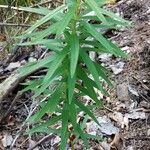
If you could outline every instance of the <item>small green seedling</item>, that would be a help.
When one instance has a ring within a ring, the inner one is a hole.
[[[27,87],[23,91],[32,90],[34,93],[33,99],[35,100],[40,95],[44,95],[46,98],[39,103],[39,111],[28,120],[31,124],[32,123],[37,125],[28,132],[31,134],[38,132],[53,133],[61,136],[60,150],[65,150],[68,141],[73,135],[74,137],[72,143],[78,139],[82,139],[87,147],[88,145],[88,139],[97,136],[88,135],[81,126],[80,120],[78,119],[78,114],[82,111],[91,118],[99,125],[99,123],[91,110],[93,107],[87,106],[80,99],[85,95],[89,96],[93,101],[93,106],[99,108],[103,107],[102,101],[98,99],[95,89],[99,90],[103,95],[109,95],[102,85],[102,80],[106,82],[108,85],[113,86],[108,78],[106,69],[96,62],[91,60],[88,54],[89,52],[108,53],[121,57],[127,57],[126,53],[122,51],[114,44],[109,40],[104,37],[102,32],[109,29],[118,28],[129,25],[129,22],[119,17],[113,13],[101,7],[108,2],[104,0],[66,0],[63,5],[60,6],[53,10],[41,7],[35,8],[26,8],[27,11],[42,15],[44,16],[40,19],[25,32],[22,37],[31,39],[27,42],[19,45],[43,45],[51,51],[51,55],[34,63],[31,63],[19,70],[22,75],[41,69],[46,69],[47,73],[38,79],[32,80],[26,83]],[[39,31],[37,29],[45,23],[48,24],[47,28]],[[45,121],[42,117],[46,114],[54,114]],[[52,39],[46,38],[50,35],[54,35]],[[55,124],[59,124],[59,128],[55,128]]]

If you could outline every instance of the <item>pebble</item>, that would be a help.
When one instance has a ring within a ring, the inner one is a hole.
[[[126,82],[123,83],[118,85],[117,86],[117,96],[120,101],[128,101],[129,99],[129,97],[128,86]]]
[[[148,129],[147,132],[147,136],[150,136],[150,129]]]
[[[110,66],[110,67],[115,75],[120,74],[123,70],[125,63],[123,62],[118,62],[117,64],[111,65]]]
[[[112,60],[111,59],[112,54],[102,54],[98,56],[98,58],[100,61],[104,63],[104,62],[107,63]]]

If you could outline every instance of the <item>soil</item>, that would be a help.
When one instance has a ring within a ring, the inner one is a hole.
[[[125,67],[121,73],[116,75],[112,75],[112,80],[113,78],[116,87],[113,91],[113,93],[109,101],[106,99],[105,104],[107,108],[111,109],[112,112],[115,112],[118,107],[118,104],[124,104],[129,107],[122,108],[117,111],[125,115],[129,110],[132,104],[134,104],[134,109],[138,109],[142,112],[144,111],[146,114],[146,119],[129,119],[129,129],[122,128],[114,120],[114,124],[120,129],[121,138],[123,142],[123,146],[119,149],[116,145],[114,149],[122,150],[120,149],[129,150],[150,150],[150,114],[150,50],[150,1],[148,0],[121,0],[114,5],[109,7],[124,17],[124,18],[133,22],[133,27],[119,31],[113,31],[116,33],[108,36],[114,41],[122,48],[126,47],[130,51],[130,56],[127,60],[123,60],[125,63]],[[9,115],[3,122],[0,126],[0,141],[4,136],[7,132],[14,138],[17,134],[23,123],[28,115],[31,104],[31,93],[25,93],[17,101],[13,107]],[[25,135],[24,136],[25,130],[30,127],[23,126],[20,138],[17,139],[15,146],[17,150],[25,150],[29,148],[28,141],[29,137]],[[117,93],[117,87],[122,84],[129,85],[134,88],[137,92],[138,96],[127,90],[127,98],[122,101],[118,98],[121,93]],[[20,89],[19,86],[15,91],[8,96],[1,104],[1,113],[6,112],[15,96]],[[55,136],[49,137],[44,143],[40,144],[39,149],[51,149],[49,143],[51,143]],[[97,116],[101,116],[105,114],[109,114],[111,110],[98,110],[96,114]],[[33,142],[38,141],[44,136],[39,134],[33,137]],[[91,142],[91,146],[95,149],[102,150],[98,146],[94,146],[100,144]],[[10,74],[7,72],[0,72],[0,75],[4,76]],[[6,148],[3,147],[1,141],[0,143],[0,149],[10,149],[10,147]],[[77,150],[83,149],[82,144],[79,144]],[[57,149],[57,143],[52,149]],[[1,65],[4,56],[3,55],[1,60],[0,56]],[[4,79],[0,79],[1,83]],[[117,57],[115,61],[118,61]],[[2,66],[3,69],[6,66]]]
[[[120,75],[115,76],[115,81],[118,85],[124,82],[133,87],[138,91],[139,95],[139,97],[133,96],[131,93],[128,102],[132,100],[138,105],[134,108],[145,108],[148,110],[150,109],[149,105],[150,101],[150,50],[150,32],[149,34],[150,28],[150,1],[148,0],[131,0],[120,3],[115,9],[118,8],[123,17],[133,22],[133,27],[122,32],[119,32],[117,37],[113,39],[121,46],[124,47],[128,47],[131,53],[131,57],[130,58],[127,62],[124,70],[123,73],[119,74]],[[130,145],[132,145],[134,150],[149,150],[150,148],[150,135],[148,135],[148,131],[150,128],[150,115],[148,112],[147,114],[148,118],[145,120],[137,120],[131,121],[129,126],[129,130],[123,130],[122,133],[123,137],[124,135],[125,149]]]

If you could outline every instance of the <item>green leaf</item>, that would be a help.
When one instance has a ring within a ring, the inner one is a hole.
[[[59,22],[55,22],[57,23],[54,23],[45,29],[41,31],[37,31],[35,32],[29,33],[15,37],[16,38],[21,38],[19,39],[24,38],[32,38],[30,39],[34,38],[34,40],[39,40],[44,38],[50,35],[51,34],[55,34],[59,25]]]
[[[41,83],[39,88],[35,89],[34,94],[32,97],[34,99],[44,92],[52,83],[55,83],[53,82],[57,79],[53,78],[56,76],[52,76],[49,80],[48,82],[44,83],[43,82]],[[49,89],[49,93],[50,95],[50,91]]]
[[[69,23],[73,17],[75,13],[75,7],[71,7],[67,13],[65,15],[62,20],[60,20],[59,26],[57,30],[56,36],[60,35],[64,30],[65,30],[66,26],[67,28]]]
[[[51,118],[47,121],[44,123],[40,123],[42,124],[35,126],[37,127],[34,127],[26,132],[30,133],[28,134],[32,134],[37,132],[43,132],[42,129],[43,131],[43,128],[45,133],[45,129],[49,126],[53,125],[59,121],[60,119],[61,121],[61,115],[59,116],[55,116]]]
[[[64,67],[59,68],[61,67],[57,68],[57,69],[52,76],[47,82],[43,82],[41,83],[39,88],[37,89],[35,89],[34,94],[32,98],[34,99],[41,94],[51,85],[53,85],[54,86],[55,85],[56,87],[56,85],[60,83],[62,81],[58,81],[58,76],[59,78],[62,74]],[[49,89],[49,93],[52,93],[50,91]]]
[[[93,80],[89,78],[87,74],[89,74],[85,72],[87,71],[83,69],[84,68],[78,67],[77,72],[78,72],[78,76],[82,81],[86,83],[86,82],[90,84],[91,86],[96,88],[99,89],[97,85]]]
[[[102,102],[97,98],[97,95],[94,89],[94,87],[98,88],[95,82],[89,78],[87,76],[85,72],[81,69],[79,69],[78,72],[79,74],[78,75],[83,82],[83,86],[87,87],[85,88],[87,89],[80,87],[82,86],[78,86],[78,90],[79,89],[84,93],[93,99],[96,103],[98,107],[101,107],[102,106]]]
[[[34,72],[35,71],[36,71],[44,67],[45,67],[45,65],[52,62],[56,57],[56,55],[52,55],[48,57],[38,61],[37,62],[28,64],[24,66],[19,69],[18,68],[18,72],[19,72],[21,76],[27,75]]]
[[[82,50],[80,52],[81,58],[82,58],[84,62],[87,66],[93,77],[97,85],[103,94],[108,95],[108,94],[103,88],[101,84],[100,85],[99,75],[96,69],[94,64],[86,53]]]
[[[99,87],[97,86],[97,84],[95,83],[96,82],[89,78],[87,74],[89,73],[86,73],[86,71],[79,67],[78,67],[78,77],[79,77],[79,79],[81,79],[83,81],[83,83],[85,83],[85,85],[87,85],[90,84],[90,86],[92,86],[93,88],[99,89]],[[86,82],[88,82],[86,83]],[[87,84],[87,83],[89,83]],[[87,87],[87,86],[86,87]]]
[[[84,106],[80,101],[76,100],[74,100],[75,104],[79,107],[87,114],[99,125],[100,125],[98,121],[94,115],[88,108],[89,107]]]
[[[44,45],[48,48],[55,51],[59,51],[63,46],[61,42],[61,41],[54,39],[38,39],[40,40],[37,39],[32,41],[19,44],[17,45],[24,46],[39,45]]]
[[[50,66],[49,65],[48,71],[44,79],[43,83],[47,83],[49,79],[50,79],[57,69],[59,67],[66,56],[68,51],[68,47],[65,47],[62,51],[56,54],[55,60],[53,60],[53,61]]]
[[[101,12],[100,8],[95,1],[96,0],[86,0],[86,2],[89,6],[89,8],[90,6],[92,10],[96,13],[98,18],[104,23],[107,23],[107,20],[106,19]]]
[[[114,19],[115,20],[117,20],[123,23],[126,23],[126,25],[130,25],[132,23],[128,21],[123,19],[112,12],[109,11],[102,8],[99,8],[99,9],[101,13],[110,17]]]
[[[51,19],[67,7],[65,5],[61,5],[63,6],[60,6],[53,10],[45,16],[39,20],[31,27],[27,30],[26,29],[26,33],[31,33],[32,32],[38,27],[45,23]]]
[[[77,63],[78,63],[79,49],[80,45],[79,47],[79,39],[76,33],[75,35],[74,32],[70,37],[70,42],[71,46],[70,50],[71,48],[71,56],[70,60],[71,59],[70,65],[71,79],[74,75],[76,70]]]
[[[55,90],[55,91],[48,100],[47,103],[43,106],[41,110],[31,117],[28,121],[31,122],[39,121],[43,116],[43,115],[49,111],[53,112],[54,111],[55,111],[57,105],[60,99],[62,91],[62,84],[58,85],[58,86]]]
[[[63,107],[62,118],[62,122],[61,135],[61,139],[60,150],[65,150],[66,148],[66,146],[69,134],[68,133],[68,122],[69,116],[68,115],[69,111],[68,113],[68,106],[69,108],[68,104],[65,104],[64,109]]]
[[[77,132],[77,110],[75,104],[73,100],[72,102],[69,106],[69,117],[75,131]],[[78,134],[79,133],[77,133],[77,134]]]
[[[117,56],[127,57],[127,56],[123,51],[119,51],[119,52],[114,49],[115,48],[111,46],[113,45],[109,43],[112,43],[109,41],[104,37],[103,36],[101,33],[97,32],[95,28],[91,25],[89,23],[83,22],[83,25],[87,31],[88,32],[93,36],[95,37],[95,39],[99,41],[108,51],[108,52],[112,53]]]
[[[41,79],[37,79],[39,80],[31,80],[25,83],[26,84],[23,83],[22,85],[26,85],[26,88],[23,89],[22,92],[26,92],[26,91],[30,90],[34,91],[37,87],[38,89],[38,86],[42,84],[43,80]]]
[[[44,127],[40,126],[42,127],[36,130],[32,133],[33,132],[30,133],[30,130],[29,133],[30,134],[32,134],[36,132],[37,133],[42,133],[53,134],[51,133],[56,134],[60,134],[60,129],[56,129],[48,127]]]
[[[76,84],[76,88],[79,90],[81,90],[79,91],[90,97],[91,99],[95,101],[97,106],[100,107],[102,107],[102,102],[99,100],[98,99],[96,94],[93,88],[94,87],[90,87],[84,88],[83,86],[77,85]]]
[[[99,76],[103,77],[101,78],[105,80],[110,87],[114,87],[113,86],[111,82],[107,77],[106,72],[105,74],[104,69],[100,64],[94,63],[97,70],[99,74]]]
[[[76,80],[76,76],[74,73],[74,77],[73,75],[72,79],[69,73],[68,82],[68,95],[69,105],[72,101],[74,92]]]
[[[87,121],[89,120],[89,116],[86,114],[83,119],[83,120],[80,124],[82,130],[84,130],[85,129],[87,125]]]
[[[89,149],[89,143],[86,137],[83,132],[83,131],[78,123],[77,128],[78,132],[84,143],[85,147],[84,149],[86,150]]]
[[[29,7],[19,7],[19,10],[25,11],[38,14],[42,15],[46,15],[51,12],[49,9],[42,7],[35,8]]]
[[[95,1],[98,5],[100,7],[108,3],[108,1],[106,0],[95,0]]]

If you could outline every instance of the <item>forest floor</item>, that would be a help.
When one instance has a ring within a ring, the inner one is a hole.
[[[133,26],[129,28],[120,30],[111,30],[104,35],[112,40],[112,41],[117,43],[121,49],[130,54],[128,59],[117,58],[111,55],[102,54],[98,55],[94,58],[108,68],[112,73],[111,78],[114,84],[114,89],[109,90],[111,97],[106,97],[98,93],[105,103],[105,109],[99,109],[95,110],[96,116],[101,123],[101,127],[98,127],[92,120],[86,124],[86,131],[94,135],[104,136],[107,139],[103,141],[91,140],[90,142],[91,146],[91,150],[150,150],[150,0],[122,0],[108,7],[124,18],[133,22]],[[42,141],[37,146],[37,142],[45,136],[42,134],[37,134],[31,137],[27,135],[25,131],[30,127],[28,124],[24,125],[24,120],[29,116],[32,106],[31,93],[29,92],[22,94],[18,94],[21,89],[21,84],[12,91],[8,95],[0,104],[0,115],[0,150],[9,150],[13,142],[13,150],[21,150],[32,149],[36,144],[35,150],[54,150],[58,147],[60,139],[54,135],[48,137]],[[19,51],[8,61],[8,53],[4,52],[2,48],[0,50],[0,83],[10,76],[11,73],[27,61],[35,61],[43,54],[44,50],[39,47],[36,47],[36,51],[33,49],[29,51],[20,48]],[[81,140],[75,145],[74,149],[78,150],[82,150],[83,146]],[[0,34],[0,41],[5,41],[5,37]],[[16,99],[15,103],[13,104],[14,99]],[[2,114],[6,114],[5,118]],[[2,115],[4,119],[1,121]],[[7,110],[11,107],[10,111]],[[1,44],[0,47],[3,47]]]

